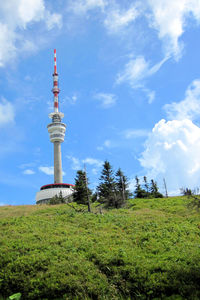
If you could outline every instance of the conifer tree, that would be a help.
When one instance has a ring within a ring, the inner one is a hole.
[[[149,185],[147,179],[147,177],[145,176],[143,177],[144,183],[144,187],[146,191],[147,194],[149,194]]]
[[[163,195],[158,191],[158,187],[156,182],[152,179],[151,178],[151,183],[150,190],[151,196],[155,198],[163,198]]]
[[[150,190],[152,194],[159,192],[158,191],[157,183],[152,179],[151,180],[151,185]]]
[[[99,198],[99,202],[106,204],[106,206],[111,207],[115,207],[116,199],[116,186],[115,179],[114,177],[112,168],[109,162],[106,160],[104,163],[102,172],[100,178],[100,183],[97,188]]]
[[[128,180],[126,176],[123,173],[120,168],[119,168],[115,175],[116,177],[116,189],[117,201],[117,205],[120,207],[124,205],[127,200],[130,196],[130,193],[128,189]]]
[[[141,188],[140,182],[138,177],[137,176],[135,177],[136,183],[135,188],[136,186],[135,193],[134,191],[135,198],[145,198],[146,196],[146,192],[145,190]]]
[[[88,204],[88,197],[92,196],[91,195],[91,190],[87,187],[87,183],[86,172],[81,170],[78,170],[76,175],[75,182],[74,192],[73,197],[74,201],[78,203],[79,204]]]

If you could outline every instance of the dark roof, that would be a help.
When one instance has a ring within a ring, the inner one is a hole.
[[[51,188],[67,188],[74,187],[74,186],[73,184],[63,183],[51,183],[53,184],[48,184],[41,187],[40,190]]]

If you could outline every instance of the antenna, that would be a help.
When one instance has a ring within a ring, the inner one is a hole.
[[[54,66],[53,81],[53,87],[52,91],[54,95],[54,112],[57,113],[58,111],[58,95],[60,91],[58,87],[58,77],[57,68],[56,53],[56,49],[54,49]]]
[[[57,74],[57,70],[56,57],[56,49],[54,49],[54,74]]]

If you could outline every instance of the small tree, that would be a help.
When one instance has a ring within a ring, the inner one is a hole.
[[[73,197],[74,201],[78,203],[79,204],[88,204],[88,197],[92,196],[91,195],[91,190],[87,187],[87,183],[86,172],[81,170],[78,170],[76,175],[75,182],[74,192]]]
[[[194,194],[191,189],[187,188],[181,188],[180,190],[182,195],[186,196],[190,196]]]
[[[104,204],[109,207],[116,207],[116,190],[115,192],[116,186],[115,179],[114,177],[112,168],[109,162],[106,160],[104,163],[102,172],[100,178],[100,183],[97,188],[98,193],[99,197],[99,202]]]
[[[163,198],[163,195],[158,191],[158,187],[156,182],[152,179],[151,181],[150,192],[152,197],[157,198]]]
[[[157,193],[158,191],[157,183],[152,179],[151,180],[150,192],[153,194]]]
[[[120,168],[119,168],[115,175],[116,177],[116,190],[117,202],[117,206],[120,207],[124,205],[129,197],[130,197],[130,193],[128,189],[128,180],[126,176],[123,173]]]
[[[138,177],[137,176],[135,177],[136,183],[135,188],[136,186],[135,193],[134,191],[135,198],[146,198],[147,194],[145,190],[141,188],[140,182]]]
[[[147,179],[147,177],[145,176],[143,177],[144,183],[144,188],[147,194],[149,194],[149,185]]]
[[[59,195],[56,195],[49,200],[49,204],[51,205],[62,204],[66,202],[62,195],[62,191],[60,191]]]

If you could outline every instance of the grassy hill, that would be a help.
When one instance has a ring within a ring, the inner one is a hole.
[[[189,200],[184,196],[164,199],[135,199],[130,201],[129,208],[124,209],[104,211],[103,215],[84,212],[78,212],[66,205],[1,207],[0,212],[0,293],[3,299],[15,293],[21,292],[23,299],[177,299],[200,299],[200,215],[197,211],[189,209],[187,205]]]

